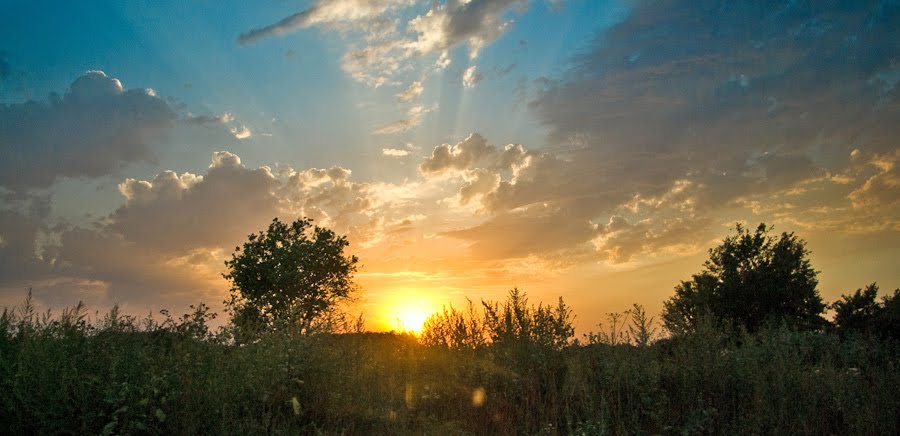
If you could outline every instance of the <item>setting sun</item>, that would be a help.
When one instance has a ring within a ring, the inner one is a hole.
[[[397,294],[395,302],[386,304],[387,309],[382,316],[382,322],[387,329],[413,333],[417,334],[421,333],[423,325],[430,315],[439,310],[440,305],[436,303],[428,297],[414,291],[402,292]]]
[[[423,326],[430,314],[418,308],[409,308],[397,313],[396,321],[398,325],[398,329],[402,331],[410,331],[419,334]]]

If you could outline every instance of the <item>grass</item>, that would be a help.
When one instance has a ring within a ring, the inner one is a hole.
[[[507,301],[461,311],[451,309],[432,319],[423,338],[398,333],[362,333],[297,335],[284,332],[263,333],[239,345],[229,327],[212,333],[206,326],[211,316],[204,306],[181,318],[158,321],[121,316],[116,311],[90,322],[81,305],[55,316],[35,313],[29,301],[0,315],[0,433],[17,434],[537,434],[615,435],[638,434],[898,434],[900,430],[900,347],[886,340],[775,328],[752,334],[729,334],[709,326],[686,338],[647,340],[617,318],[608,329],[576,341],[570,327],[571,311],[565,305],[530,307],[522,294]]]

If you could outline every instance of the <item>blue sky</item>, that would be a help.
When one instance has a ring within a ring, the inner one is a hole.
[[[636,301],[657,310],[679,280],[698,270],[707,250],[737,222],[767,222],[808,239],[826,300],[876,280],[885,288],[896,287],[900,277],[894,269],[900,248],[900,186],[897,118],[900,112],[900,5],[894,1],[795,2],[523,0],[341,0],[297,1],[248,1],[70,2],[10,1],[0,4],[0,162],[0,300],[14,304],[29,286],[44,305],[68,305],[81,298],[101,307],[117,302],[135,310],[221,301],[228,288],[219,275],[230,248],[274,217],[310,216],[348,236],[366,266],[358,277],[366,292],[358,309],[370,312],[373,325],[387,328],[398,301],[412,301],[426,311],[466,297],[495,297],[515,285],[548,302],[561,294],[573,302],[587,325]]]

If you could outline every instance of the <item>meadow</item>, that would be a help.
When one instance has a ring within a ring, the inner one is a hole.
[[[475,434],[521,435],[732,434],[897,434],[900,429],[900,347],[896,341],[871,335],[840,335],[830,331],[797,331],[784,326],[770,326],[752,334],[705,322],[690,336],[662,337],[640,308],[614,315],[598,331],[575,339],[571,307],[531,305],[524,294],[513,290],[506,301],[477,303],[461,309],[448,308],[430,319],[421,335],[364,332],[359,325],[324,333],[302,335],[287,329],[248,333],[231,324],[212,332],[208,325],[213,316],[203,304],[185,316],[140,319],[119,314],[116,309],[103,316],[90,316],[81,304],[55,315],[37,312],[30,300],[0,316],[0,432],[7,434]]]

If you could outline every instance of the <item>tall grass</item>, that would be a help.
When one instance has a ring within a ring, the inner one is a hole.
[[[82,305],[56,315],[37,312],[29,301],[0,315],[0,432],[10,434],[581,434],[897,434],[900,429],[900,346],[887,340],[770,328],[755,334],[724,332],[710,323],[688,337],[659,339],[647,315],[637,309],[612,317],[602,330],[576,341],[572,327],[573,312],[562,302],[555,306],[530,305],[525,295],[514,291],[505,302],[471,303],[461,310],[450,307],[430,319],[421,338],[395,333],[362,333],[299,335],[286,331],[260,333],[251,338],[237,338],[230,327],[211,332],[207,324],[213,315],[202,305],[182,317],[160,319],[124,317],[115,310],[91,321]]]

